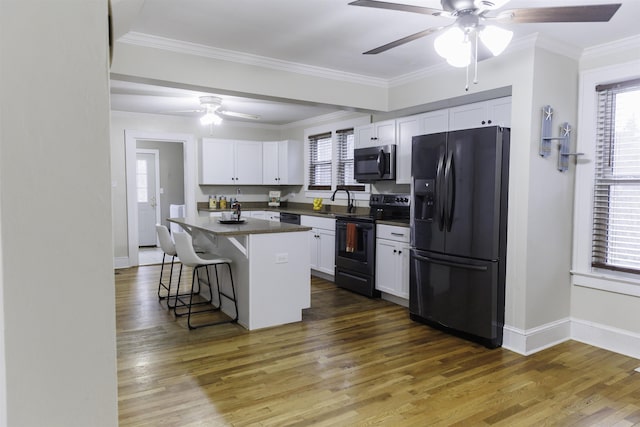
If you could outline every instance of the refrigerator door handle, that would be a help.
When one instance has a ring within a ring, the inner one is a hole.
[[[445,194],[444,189],[444,179],[443,175],[444,171],[445,153],[441,151],[438,161],[437,165],[436,178],[436,210],[439,230],[442,231],[445,226],[445,211],[444,213],[445,203],[444,198]]]
[[[488,270],[487,266],[480,266],[455,262],[436,259],[418,255],[413,255],[415,259],[420,261],[427,262],[435,264],[448,266],[452,267],[478,271],[486,271]]]
[[[447,198],[447,203],[445,207],[445,224],[447,231],[451,231],[453,218],[455,195],[455,172],[454,155],[453,151],[450,151],[447,160],[444,173]]]

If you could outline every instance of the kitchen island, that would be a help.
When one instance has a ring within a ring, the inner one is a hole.
[[[279,325],[302,320],[302,309],[310,307],[310,262],[309,227],[252,218],[246,218],[242,223],[226,224],[221,223],[219,218],[211,217],[188,217],[186,218],[170,218],[169,221],[179,225],[192,235],[194,245],[204,250],[216,253],[233,261],[232,268],[238,303],[238,323],[250,330]],[[233,307],[223,303],[222,310],[233,317]],[[226,274],[221,274],[221,281],[228,280]]]

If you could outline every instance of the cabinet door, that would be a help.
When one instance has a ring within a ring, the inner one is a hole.
[[[376,145],[383,145],[396,144],[396,122],[397,121],[393,120],[386,121],[375,123],[375,131]]]
[[[419,134],[419,124],[417,115],[403,118],[398,119],[396,124],[397,134],[396,167],[396,183],[401,184],[411,184],[411,157],[412,137]]]
[[[450,108],[449,111],[449,123],[450,131],[465,129],[476,128],[484,126],[487,124],[487,106],[486,102],[481,102]]]
[[[310,267],[315,270],[319,270],[319,247],[320,245],[319,241],[319,237],[316,229],[313,229],[308,232],[309,233],[310,251]]]
[[[396,270],[397,268],[397,278],[398,278],[396,291],[398,292],[394,295],[407,299],[409,298],[410,262],[410,245],[402,243],[397,246],[398,252]]]
[[[354,144],[355,148],[360,148],[373,147],[379,145],[375,139],[375,128],[373,124],[368,125],[360,126],[355,128],[355,142]]]
[[[511,97],[506,97],[504,98],[499,98],[487,101],[489,120],[492,122],[491,125],[497,125],[503,127],[511,127]]]
[[[446,132],[449,130],[449,109],[444,109],[418,115],[419,135]]]
[[[279,166],[279,142],[275,141],[263,142],[263,184],[279,184],[280,177]]]
[[[304,144],[298,141],[290,140],[285,141],[279,141],[278,145],[279,149],[278,153],[279,177],[279,184],[284,185],[304,185]]]
[[[397,279],[395,271],[395,267],[397,255],[396,243],[392,241],[384,239],[376,239],[376,268],[375,289],[392,294],[396,294],[395,288]]]
[[[202,152],[200,166],[201,184],[214,184],[221,185],[235,184],[235,174],[234,163],[235,159],[234,142],[230,140],[207,139],[203,139],[202,144]]]
[[[262,185],[262,142],[258,141],[235,141],[235,161],[236,171],[234,184],[251,185]]]
[[[316,233],[318,236],[319,243],[318,256],[318,270],[333,276],[335,273],[335,232],[321,229],[316,229]]]

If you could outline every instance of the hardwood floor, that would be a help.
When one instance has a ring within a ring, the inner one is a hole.
[[[411,321],[405,308],[379,300],[371,300],[336,288],[332,283],[314,278],[312,282],[312,308],[304,312],[304,322],[250,332],[237,325],[228,324],[189,331],[182,319],[176,320],[156,296],[159,265],[120,270],[116,273],[119,410],[120,426],[286,426],[330,425],[443,426],[505,426],[574,425],[623,426],[640,425],[640,373],[634,372],[640,361],[573,341],[569,341],[526,358],[504,349],[489,350]]]

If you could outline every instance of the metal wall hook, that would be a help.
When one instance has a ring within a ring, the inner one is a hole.
[[[569,161],[569,157],[573,156],[576,157],[585,154],[578,152],[569,152],[570,140],[571,132],[572,130],[570,125],[566,121],[561,127],[561,137],[559,138],[561,141],[558,145],[558,170],[563,172],[568,170]]]
[[[585,153],[569,152],[570,142],[572,129],[570,124],[568,122],[564,122],[560,128],[560,137],[552,137],[552,130],[553,108],[547,105],[542,108],[542,115],[541,136],[539,148],[539,153],[541,157],[548,157],[551,153],[551,142],[555,140],[560,141],[558,145],[558,170],[562,172],[568,170],[568,160],[570,156],[579,156]]]

